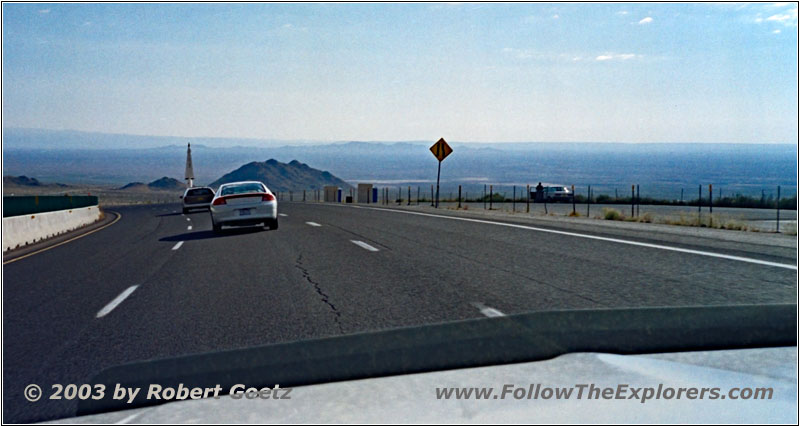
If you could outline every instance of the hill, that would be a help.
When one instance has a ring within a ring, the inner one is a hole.
[[[3,185],[9,187],[68,187],[67,185],[58,183],[41,183],[38,179],[21,175],[23,176],[3,176]]]
[[[321,189],[328,184],[346,189],[352,188],[349,184],[327,171],[320,171],[296,160],[286,163],[281,163],[274,159],[263,162],[253,162],[246,164],[214,181],[210,186],[213,188],[225,183],[250,180],[264,182],[271,191],[284,191],[310,189]]]
[[[184,183],[176,179],[167,177],[163,177],[147,184],[140,182],[131,182],[119,188],[120,190],[137,191],[170,191],[183,190],[187,187]]]

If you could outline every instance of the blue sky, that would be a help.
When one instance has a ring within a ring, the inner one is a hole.
[[[460,141],[798,142],[797,3],[717,4],[215,4],[4,4],[3,9],[3,126],[60,129],[155,135],[327,140],[435,140],[439,137]]]

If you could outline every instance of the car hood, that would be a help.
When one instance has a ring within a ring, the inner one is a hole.
[[[57,420],[53,423],[383,423],[392,422],[415,423],[775,423],[797,424],[798,420],[797,393],[797,346],[749,349],[622,355],[606,353],[570,353],[548,360],[317,384],[293,388],[288,399],[234,399],[230,396],[195,400],[176,401],[156,406]],[[531,384],[543,387],[570,387],[582,384],[616,388],[620,384],[636,387],[706,388],[719,387],[723,396],[732,388],[773,388],[772,400],[716,399],[652,399],[643,403],[638,399],[615,400],[589,399],[584,395],[582,399],[515,399],[511,396],[477,400],[437,399],[437,388],[464,387],[491,387],[499,394],[505,384],[528,389]]]

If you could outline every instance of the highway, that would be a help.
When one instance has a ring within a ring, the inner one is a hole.
[[[73,415],[77,403],[47,400],[50,384],[82,383],[104,368],[132,361],[488,316],[557,309],[795,302],[797,289],[796,248],[726,242],[664,233],[632,233],[614,229],[590,230],[564,222],[535,224],[496,219],[452,219],[444,209],[432,216],[381,208],[295,203],[280,203],[280,229],[271,232],[257,228],[227,229],[220,235],[213,234],[207,211],[182,215],[178,204],[114,208],[123,217],[114,225],[75,241],[3,266],[3,422],[39,421]],[[30,383],[43,387],[46,397],[34,404],[23,399],[23,389]]]

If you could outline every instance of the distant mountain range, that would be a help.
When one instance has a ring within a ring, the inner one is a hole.
[[[38,179],[29,177],[22,175],[24,176],[3,176],[3,183],[4,187],[60,187],[65,188],[70,186],[58,183],[41,183]]]
[[[721,189],[727,194],[760,195],[763,189],[767,195],[781,185],[782,194],[795,194],[797,186],[797,146],[793,144],[620,143],[462,143],[449,141],[454,151],[442,164],[442,192],[456,192],[460,184],[467,193],[482,192],[485,184],[510,195],[526,185],[535,183],[574,185],[582,194],[590,184],[595,194],[627,194],[632,184],[641,184],[641,196],[676,199],[696,192],[699,185],[714,184],[715,194]],[[25,175],[52,182],[119,186],[129,182],[148,182],[163,176],[182,176],[186,155],[186,143],[191,141],[196,185],[205,185],[257,159],[273,159],[278,162],[297,160],[319,170],[326,171],[351,185],[361,182],[390,187],[420,186],[423,192],[436,182],[437,162],[428,148],[439,135],[424,143],[417,141],[387,143],[367,142],[280,145],[275,141],[158,137],[48,131],[3,129],[3,174],[8,175]],[[278,182],[270,186],[285,188]]]
[[[187,187],[185,183],[174,178],[170,178],[166,176],[146,184],[139,182],[131,182],[119,188],[120,190],[141,191],[168,191],[183,190]]]
[[[274,159],[270,159],[265,162],[251,162],[223,176],[209,185],[213,188],[225,183],[240,181],[263,181],[271,191],[287,191],[305,189],[321,189],[325,186],[330,185],[340,187],[344,189],[351,188],[349,184],[327,171],[320,171],[296,160],[286,163],[281,163]]]

